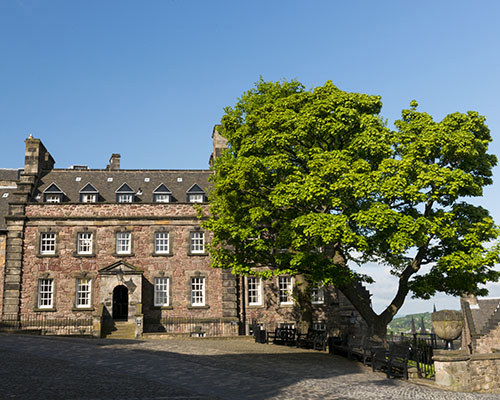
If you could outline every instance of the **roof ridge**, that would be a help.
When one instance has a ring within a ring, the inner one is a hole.
[[[82,169],[60,168],[54,168],[48,172],[54,171],[55,172],[66,171],[70,171],[75,173],[94,172],[105,172],[109,173],[130,172],[189,172],[213,172],[209,169],[121,169],[117,170],[101,169]]]

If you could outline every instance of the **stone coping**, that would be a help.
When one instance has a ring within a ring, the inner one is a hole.
[[[470,361],[489,360],[496,360],[500,359],[500,353],[484,353],[470,354],[465,350],[436,350],[433,357],[433,361],[448,362]]]

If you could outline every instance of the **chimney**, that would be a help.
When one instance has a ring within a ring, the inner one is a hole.
[[[25,160],[24,173],[31,175],[36,175],[40,174],[42,170],[51,170],[54,166],[55,162],[54,160],[43,144],[40,139],[33,138],[31,134],[25,141]]]
[[[109,170],[120,170],[120,154],[118,154],[114,153],[113,155],[112,153],[110,160],[109,159],[109,164],[107,168]]]
[[[215,159],[221,155],[222,151],[228,147],[227,143],[227,139],[222,136],[220,132],[221,130],[222,132],[222,126],[220,125],[215,125],[213,129],[212,137],[213,141],[213,151],[210,157],[209,162],[209,166],[213,166]]]

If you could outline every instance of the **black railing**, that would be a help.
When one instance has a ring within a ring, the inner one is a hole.
[[[51,317],[45,314],[34,314],[32,315],[23,315],[19,316],[15,315],[4,315],[0,323],[0,328],[10,330],[14,330],[49,335],[92,335],[93,331],[93,322],[91,318],[82,318],[78,319],[66,317]]]
[[[234,320],[226,318],[205,318],[183,317],[173,317],[151,318],[144,317],[145,333],[161,333],[175,335],[186,335],[198,337],[211,336],[231,336],[238,332],[238,322]]]
[[[416,366],[419,378],[433,378],[435,373],[434,367],[433,354],[435,349],[444,349],[446,345],[445,341],[440,339],[433,333],[405,333],[395,334],[391,332],[387,337],[387,342],[395,342],[399,343],[406,342],[411,348],[409,360],[411,364]]]

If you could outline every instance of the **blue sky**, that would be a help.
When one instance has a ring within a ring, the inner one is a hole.
[[[413,98],[438,121],[450,112],[476,110],[485,115],[494,140],[489,150],[498,155],[500,147],[500,116],[497,97],[500,92],[500,23],[500,3],[496,1],[383,1],[229,1],[208,0],[116,1],[0,0],[0,103],[1,167],[23,167],[24,138],[31,133],[42,140],[61,168],[76,164],[86,164],[93,168],[104,168],[112,153],[122,153],[122,168],[207,168],[213,125],[219,122],[225,106],[234,105],[238,97],[262,76],[265,80],[298,79],[310,88],[331,80],[343,90],[382,95],[383,113],[391,125]],[[377,272],[378,288],[373,288],[375,308],[380,309],[395,291],[394,283]],[[497,201],[500,185],[496,180],[480,201],[500,222],[500,208]],[[408,301],[400,314],[432,309],[428,302]],[[458,307],[458,301],[440,296],[434,300],[439,308]],[[494,285],[491,293],[500,297],[500,285]]]

